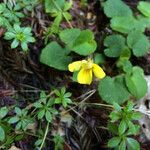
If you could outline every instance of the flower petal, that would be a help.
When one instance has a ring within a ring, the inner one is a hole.
[[[105,77],[106,75],[102,68],[96,64],[93,64],[93,72],[96,77],[101,79]]]
[[[86,84],[90,85],[92,81],[92,69],[87,69],[89,70],[85,69],[81,69],[78,74],[77,79],[80,84]]]
[[[83,61],[76,61],[70,64],[69,65],[68,67],[70,72],[74,72],[80,70],[82,62]]]

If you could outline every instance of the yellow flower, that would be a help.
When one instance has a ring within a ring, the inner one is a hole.
[[[93,75],[94,73],[95,77],[96,77],[100,79],[104,78],[106,75],[102,68],[98,65],[94,63],[93,62],[91,59],[87,59],[89,60],[76,61],[70,64],[69,65],[68,67],[70,72],[80,71],[79,72],[77,76],[77,79],[80,84],[88,84],[90,85],[92,81]]]

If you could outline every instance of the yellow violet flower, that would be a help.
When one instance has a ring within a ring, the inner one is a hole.
[[[70,64],[69,65],[68,67],[70,72],[80,71],[79,72],[77,76],[77,81],[81,84],[86,84],[90,85],[92,81],[93,75],[94,73],[95,77],[96,77],[100,79],[104,78],[106,75],[102,68],[98,65],[94,63],[93,62],[91,59],[87,59],[89,60],[76,61]]]

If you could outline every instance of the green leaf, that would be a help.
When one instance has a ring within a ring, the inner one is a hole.
[[[141,113],[137,112],[133,112],[131,116],[131,117],[133,120],[137,120],[141,119],[142,115]]]
[[[113,105],[116,111],[121,111],[121,106],[118,104],[114,102]]]
[[[55,100],[55,104],[61,104],[62,102],[61,98],[56,98]]]
[[[67,105],[67,101],[64,100],[62,103],[63,107],[66,108],[68,104]]]
[[[126,122],[123,120],[122,120],[119,125],[118,131],[119,133],[119,135],[121,135],[126,131],[127,127]]]
[[[70,9],[73,4],[73,2],[71,1],[67,2],[65,2],[64,7],[64,9],[62,10],[66,11]]]
[[[0,26],[4,27],[8,29],[12,27],[11,26],[8,20],[9,19],[3,18],[5,17],[0,16]]]
[[[68,92],[64,94],[65,99],[66,98],[71,97],[72,93]]]
[[[137,23],[135,25],[135,29],[137,29],[142,32],[144,32],[146,28],[149,28],[150,26],[150,19],[146,17],[141,16],[137,16]]]
[[[28,46],[26,42],[22,42],[21,45],[22,49],[25,51],[29,50],[28,49]]]
[[[38,139],[35,143],[36,146],[40,146],[43,140],[42,139]]]
[[[121,68],[124,72],[130,74],[132,71],[132,65],[130,61],[129,60],[131,56],[131,52],[129,48],[127,47],[125,47],[122,51],[120,55],[119,60],[117,62],[117,67]]]
[[[38,119],[42,119],[44,117],[45,113],[45,109],[43,109],[39,111],[38,114]]]
[[[43,106],[41,103],[37,102],[32,105],[37,108],[42,108]]]
[[[57,134],[59,133],[55,134],[53,140],[55,144],[55,150],[62,150],[64,146],[64,141],[63,137],[59,134]]]
[[[149,40],[148,39],[144,34],[139,31],[135,31],[137,30],[133,31],[128,35],[127,39],[127,43],[130,48],[132,48],[133,54],[138,57],[146,55],[149,50],[150,46]]]
[[[126,110],[129,112],[132,112],[133,111],[134,103],[133,102],[129,100],[126,106]]]
[[[48,111],[46,111],[45,116],[47,121],[50,122],[52,121],[52,116],[50,112]]]
[[[129,130],[128,131],[128,135],[136,135],[139,131],[139,126],[138,125],[134,125],[130,120],[128,123]]]
[[[9,40],[13,39],[14,37],[15,39],[15,33],[11,32],[6,32],[4,38],[4,39]]]
[[[67,44],[67,46],[71,48],[73,45],[73,44],[75,41],[79,36],[81,32],[80,29],[76,28],[72,28],[74,29],[66,29],[60,32],[59,36],[62,41],[66,44]]]
[[[77,78],[79,71],[75,71],[77,72],[73,72],[72,80],[73,82],[77,82]]]
[[[70,98],[66,98],[63,100],[67,102],[65,103],[71,104],[72,102],[72,101]]]
[[[144,97],[147,92],[147,83],[145,79],[144,80],[144,75],[143,70],[139,67],[133,67],[132,73],[131,75],[127,74],[125,77],[126,84],[128,88],[128,89],[132,95],[136,97],[138,99],[142,98],[143,97]]]
[[[121,140],[120,137],[115,137],[111,138],[108,142],[108,144],[107,144],[109,148],[112,148],[117,147]]]
[[[109,116],[111,118],[111,122],[115,122],[120,119],[120,114],[118,112],[114,111],[112,112],[111,113]]]
[[[44,103],[45,105],[46,103],[47,96],[45,92],[46,91],[41,91],[40,93],[40,97],[39,101]]]
[[[0,119],[4,118],[7,114],[8,112],[8,108],[7,107],[4,107],[0,108]]]
[[[55,12],[59,11],[63,10],[65,2],[64,0],[45,0],[45,9],[47,13],[57,13]],[[61,9],[58,9],[59,8]]]
[[[141,13],[147,17],[149,17],[150,19],[150,3],[148,2],[140,1],[137,7],[137,8]]]
[[[132,12],[129,6],[128,6],[123,2],[121,1],[123,0],[107,0],[104,4],[104,12],[108,18],[109,17],[112,18],[112,17],[123,16],[131,16],[132,14]]]
[[[67,29],[63,31],[60,34],[60,39],[67,45],[68,49],[73,51],[77,53],[78,54],[85,56],[90,54],[94,52],[96,49],[97,45],[94,39],[94,35],[93,32],[87,29],[87,30],[80,31],[79,29]]]
[[[118,149],[119,150],[126,150],[126,142],[124,141],[122,141],[119,146]]]
[[[120,58],[117,63],[117,67],[122,68],[122,70],[126,73],[130,74],[132,71],[132,65],[130,61],[125,59],[122,59]]]
[[[130,150],[140,150],[140,145],[137,141],[132,138],[127,138],[128,145]]]
[[[13,124],[19,121],[19,119],[16,115],[15,117],[10,118],[8,122],[8,123]]]
[[[105,58],[103,54],[95,53],[94,58],[94,63],[99,64],[103,64],[105,62]]]
[[[106,77],[100,81],[98,88],[99,94],[102,98],[102,99],[108,103],[113,104],[115,102],[119,104],[121,104],[125,102],[125,101],[129,99],[130,95],[130,94],[127,89],[125,85],[125,83],[124,76],[118,76],[114,78],[114,79],[110,77]]]
[[[97,45],[94,39],[94,35],[93,32],[87,29],[88,30],[83,30],[73,44],[73,48],[72,46],[73,51],[81,55],[85,55],[84,56],[88,55],[92,53],[96,50]]]
[[[120,59],[125,60],[129,60],[131,56],[131,51],[128,47],[124,47],[124,48],[121,52]]]
[[[61,95],[64,95],[66,93],[66,89],[67,88],[63,87],[61,89]]]
[[[111,131],[115,136],[118,132],[118,126],[115,124],[111,122],[110,123],[109,121],[107,126],[110,132]]]
[[[4,130],[0,125],[0,141],[3,141],[5,138],[5,134]]]
[[[22,30],[20,26],[18,25],[20,24],[14,24],[14,26],[13,27],[16,32],[17,33],[23,32],[22,31]]]
[[[17,130],[21,129],[22,123],[20,122],[18,122],[15,128]]]
[[[59,13],[55,19],[54,19],[53,23],[49,29],[48,33],[49,32],[48,34],[49,36],[54,33],[55,33],[55,34],[59,32],[59,27],[62,20],[62,13]]]
[[[67,20],[71,20],[72,18],[71,14],[67,12],[63,12],[64,19],[65,17],[66,19]]]
[[[125,47],[125,38],[121,35],[115,34],[117,35],[111,35],[106,37],[104,41],[104,45],[107,47],[108,47],[104,52],[106,56],[111,57],[119,57],[123,48]]]
[[[19,41],[15,39],[14,39],[11,45],[12,50],[13,49],[17,47],[19,45]]]
[[[40,62],[49,66],[55,68],[59,70],[68,70],[68,67],[69,63],[73,62],[72,61],[72,58],[69,56],[67,56],[66,51],[66,49],[64,49],[56,42],[52,42],[50,43],[43,49],[41,54],[40,57]]]
[[[136,25],[137,21],[134,17],[130,16],[127,16],[123,17],[115,17],[111,19],[111,25],[110,25],[112,29],[121,33],[128,33],[135,28],[135,23]]]
[[[15,107],[15,113],[20,116],[22,113],[21,109],[19,107]]]
[[[6,7],[7,6],[3,3],[1,3],[0,6],[0,13],[3,13],[5,11]]]

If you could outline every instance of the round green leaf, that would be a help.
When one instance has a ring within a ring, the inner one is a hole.
[[[54,68],[61,70],[68,70],[68,67],[69,63],[73,62],[72,61],[72,58],[66,54],[67,53],[65,48],[64,50],[57,42],[56,42],[52,42],[50,43],[43,49],[41,54],[40,57],[40,62]]]
[[[113,18],[111,17],[124,16],[131,16],[132,14],[132,12],[130,8],[121,0],[107,0],[104,4],[104,11],[107,16],[108,17]]]
[[[146,55],[147,52],[149,51],[150,45],[148,38],[142,33],[140,31],[136,31],[136,30],[132,32],[128,35],[127,39],[127,43],[128,45],[132,50],[134,55],[138,57]]]
[[[128,88],[128,89],[133,96],[134,96],[138,99],[139,99],[143,97],[144,97],[147,92],[147,83],[145,79],[144,78],[143,70],[141,68],[137,67],[133,67],[132,73],[129,75],[128,73],[125,77],[126,84]]]
[[[124,17],[115,17],[111,19],[111,25],[110,25],[112,29],[121,33],[128,33],[135,28],[135,26],[137,22],[137,20],[132,16],[126,16]]]
[[[125,38],[121,35],[115,34],[117,35],[111,35],[106,37],[104,41],[104,45],[109,48],[105,49],[105,51],[104,51],[106,56],[111,57],[119,57],[121,53],[121,52],[125,46]]]
[[[99,94],[103,100],[107,102],[108,103],[113,104],[115,102],[119,104],[121,104],[125,102],[125,101],[129,99],[130,95],[130,94],[127,89],[125,85],[125,83],[124,76],[118,76],[114,78],[114,79],[110,77],[106,77],[100,81],[98,88]]]
[[[72,46],[75,41],[79,36],[81,32],[80,29],[74,28],[72,29],[66,29],[60,32],[59,36],[62,41],[66,44],[67,44],[68,47],[72,47]]]
[[[92,53],[96,50],[97,45],[94,39],[94,35],[92,31],[88,30],[83,30],[73,44],[72,49],[73,51],[81,55],[82,55],[86,56]]]
[[[80,55],[86,56],[92,53],[96,50],[97,45],[94,39],[94,35],[92,31],[88,30],[86,30],[80,31],[79,29],[73,28],[75,29],[67,29],[59,33],[61,34],[59,35],[61,39],[66,45],[68,49],[75,52]]]

